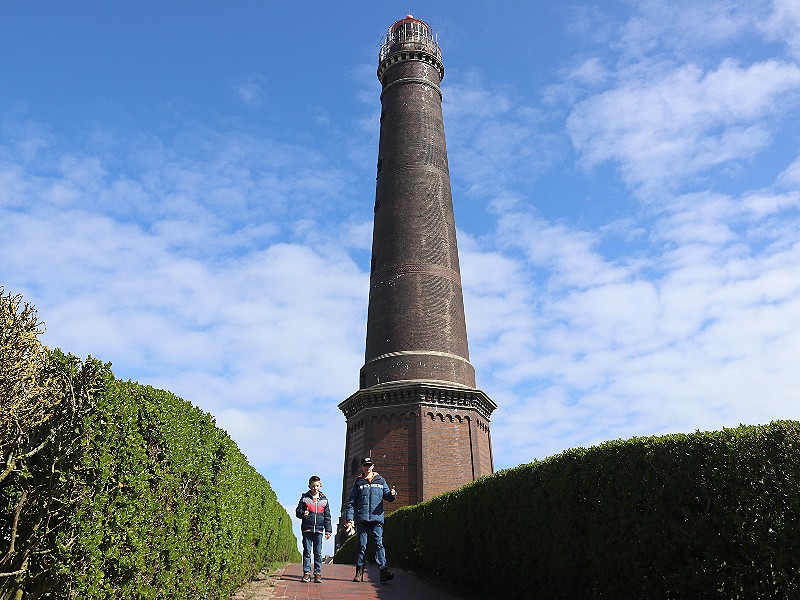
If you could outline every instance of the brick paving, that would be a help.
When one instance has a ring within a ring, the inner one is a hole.
[[[408,572],[393,568],[389,569],[396,575],[393,580],[382,585],[379,581],[379,571],[375,565],[367,565],[363,582],[352,582],[355,569],[354,565],[330,564],[323,565],[322,574],[323,581],[319,584],[302,582],[302,568],[300,564],[292,563],[286,566],[275,586],[272,600],[443,600],[454,600],[462,597],[440,589]]]

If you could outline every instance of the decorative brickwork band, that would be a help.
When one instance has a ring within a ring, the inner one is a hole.
[[[438,356],[460,361],[471,366],[471,363],[466,359],[462,357],[449,353],[433,351],[419,350],[412,351],[398,351],[384,354],[373,358],[367,361],[365,364],[369,364],[376,361],[401,356],[413,356],[417,355]]]
[[[397,79],[385,85],[381,94],[381,99],[388,90],[394,86],[401,84],[415,83],[425,85],[432,88],[438,93],[440,100],[442,96],[441,88],[437,85],[428,79],[420,77],[407,77],[405,78]]]
[[[371,289],[382,283],[384,278],[396,277],[407,274],[420,273],[448,279],[460,287],[462,286],[460,274],[456,271],[448,267],[432,264],[408,263],[401,263],[403,264],[392,265],[373,272]]]

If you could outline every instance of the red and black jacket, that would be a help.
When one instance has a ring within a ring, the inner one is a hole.
[[[321,491],[316,501],[314,499],[310,491],[304,493],[301,497],[296,510],[296,516],[302,520],[301,529],[304,532],[312,532],[317,533],[332,532],[332,525],[331,514],[327,497]],[[306,509],[309,514],[304,516]]]

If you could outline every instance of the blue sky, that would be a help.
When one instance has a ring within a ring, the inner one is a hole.
[[[479,385],[499,405],[491,424],[497,470],[610,439],[721,428],[800,416],[800,107],[800,5],[797,0],[562,2],[307,2],[140,2],[0,3],[0,283],[35,305],[46,324],[45,343],[112,362],[116,376],[170,390],[213,414],[272,485],[285,505],[293,507],[310,474],[318,474],[338,511],[345,429],[337,404],[356,390],[364,348],[380,89],[375,74],[379,41],[389,25],[410,11],[438,30],[445,66],[444,109],[471,355]]]

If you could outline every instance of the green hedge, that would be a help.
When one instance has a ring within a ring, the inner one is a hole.
[[[58,481],[58,501],[63,517],[58,528],[49,523],[50,536],[40,536],[42,529],[20,533],[40,539],[29,558],[28,572],[18,580],[30,597],[85,598],[229,598],[230,592],[271,562],[300,559],[289,516],[282,508],[268,482],[257,473],[227,434],[216,426],[213,417],[170,393],[135,383],[116,380],[109,367],[91,358],[84,363],[57,353],[53,356],[73,378],[92,366],[94,380],[79,409],[80,425],[69,430],[66,445],[47,449],[31,457],[24,469],[0,495],[3,512],[12,511],[26,486],[32,490],[25,500]],[[9,578],[0,581],[0,598],[10,597]],[[57,414],[47,424],[55,430],[61,425]]]
[[[800,598],[800,422],[777,421],[765,426],[746,426],[720,431],[609,442],[593,448],[570,450],[548,459],[500,472],[416,506],[400,509],[387,518],[384,537],[390,562],[437,577],[487,598],[536,598],[541,599],[618,598]],[[353,552],[349,541],[340,552]]]

